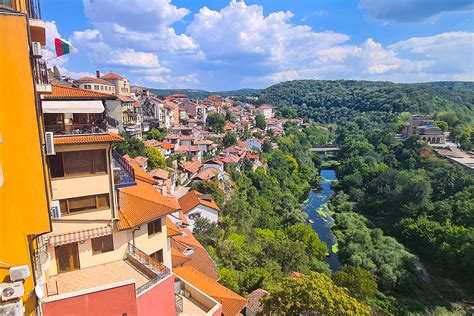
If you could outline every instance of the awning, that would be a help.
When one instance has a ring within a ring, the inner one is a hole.
[[[70,101],[42,101],[42,105],[43,113],[103,113],[105,110],[101,100],[85,100],[81,101],[75,100]]]
[[[112,234],[112,227],[108,226],[101,227],[92,229],[67,233],[65,234],[49,236],[48,243],[53,247],[71,243],[82,241],[86,240],[90,238],[95,238]]]

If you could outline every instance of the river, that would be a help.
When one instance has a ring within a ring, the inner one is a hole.
[[[337,252],[337,241],[331,229],[334,224],[334,222],[328,209],[327,204],[334,192],[331,188],[331,182],[338,179],[337,178],[334,170],[321,170],[320,174],[322,178],[321,185],[321,189],[317,191],[314,190],[309,193],[308,199],[304,206],[303,211],[308,214],[308,218],[314,221],[312,225],[313,230],[318,233],[320,240],[327,244],[329,255],[325,260],[329,265],[332,271],[336,271],[340,270],[340,264]]]

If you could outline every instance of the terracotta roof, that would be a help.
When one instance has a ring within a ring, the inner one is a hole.
[[[171,240],[172,260],[172,267],[185,266],[191,266],[203,273],[212,279],[217,281],[218,276],[215,263],[200,242],[197,240],[189,229],[181,228],[179,230],[181,234],[173,236]],[[188,254],[184,252],[188,249],[192,249],[194,251]]]
[[[144,170],[138,165],[138,163],[127,155],[123,156],[128,162],[130,166],[134,169],[135,177],[137,179],[153,185],[158,183],[157,181]]]
[[[214,164],[223,165],[223,162],[219,160],[215,159],[217,158],[214,158],[210,159],[204,162],[204,164]]]
[[[161,147],[165,149],[174,149],[175,146],[174,145],[167,142],[161,142]]]
[[[224,315],[237,315],[245,307],[247,300],[241,296],[220,284],[216,281],[210,278],[201,272],[190,266],[176,268],[172,271],[181,278],[195,286],[197,288],[213,298],[222,304],[223,311]]]
[[[218,206],[214,200],[210,195],[206,195],[199,192],[195,190],[191,190],[179,199],[178,201],[184,214],[191,210],[199,205],[203,205],[209,207],[218,211],[220,210]]]
[[[111,73],[101,76],[102,79],[123,79],[124,77],[114,73]]]
[[[210,145],[214,143],[210,140],[205,140],[197,139],[195,140],[194,140],[193,144],[196,145]]]
[[[150,171],[149,174],[150,175],[155,178],[159,178],[164,180],[168,179],[169,175],[169,172],[163,169],[154,169]]]
[[[269,292],[265,290],[259,288],[248,294],[247,297],[248,302],[246,308],[248,310],[254,314],[256,314],[263,311],[263,307],[261,303],[261,299],[269,294]]]
[[[113,84],[108,81],[99,78],[86,76],[85,77],[81,77],[78,81],[77,79],[76,82],[85,83],[97,83],[107,85],[114,86]]]
[[[170,237],[178,235],[181,235],[181,233],[174,223],[167,217],[166,221],[167,227],[167,236]]]
[[[45,100],[52,100],[50,99],[59,100],[82,100],[84,99],[89,100],[94,99],[92,100],[105,99],[116,99],[116,96],[109,94],[97,92],[89,90],[82,89],[70,87],[56,85],[52,85],[52,93],[43,95]]]
[[[232,154],[230,155],[225,157],[221,160],[225,163],[238,163],[240,161],[240,157],[236,156]]]
[[[191,173],[195,173],[199,171],[199,170],[202,166],[202,163],[198,161],[188,161],[190,162],[185,162],[181,164],[180,163],[180,167],[187,171]]]
[[[128,229],[164,216],[168,214],[176,211],[180,208],[179,205],[174,197],[165,197],[160,193],[151,185],[143,181],[137,180],[137,185],[119,189],[119,220],[117,223],[118,230]]]
[[[161,143],[158,141],[154,139],[149,139],[151,140],[146,140],[144,143],[145,146],[148,147],[159,147]]]
[[[180,146],[175,150],[178,152],[198,152],[200,151],[199,147],[191,145],[192,146]]]
[[[54,136],[54,144],[57,145],[82,144],[97,143],[106,143],[121,142],[125,140],[122,137],[116,134],[112,133],[106,134],[94,134],[90,135],[70,136]]]
[[[130,103],[136,102],[135,100],[127,96],[125,96],[117,95],[117,97],[120,101]]]
[[[218,174],[218,170],[217,170],[214,168],[207,168],[198,173],[194,178],[195,179],[208,180],[214,177]]]
[[[252,159],[252,160],[254,159],[258,159],[258,155],[250,153],[247,153],[246,156],[248,159]]]
[[[255,109],[257,110],[261,110],[272,109],[271,107],[265,104],[263,105],[262,105]]]

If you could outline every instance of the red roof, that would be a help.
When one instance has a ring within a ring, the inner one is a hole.
[[[223,315],[238,315],[241,310],[243,309],[247,302],[247,300],[209,277],[191,266],[186,266],[173,269],[173,272],[178,276],[191,284],[206,294],[212,297],[222,304]]]
[[[265,104],[264,104],[260,106],[255,110],[261,110],[272,109],[271,107]]]
[[[167,142],[161,142],[161,147],[165,149],[173,149],[174,147],[174,145]]]
[[[43,95],[45,100],[52,100],[50,99],[59,100],[79,100],[86,99],[84,100],[112,99],[116,99],[116,96],[109,94],[82,89],[64,86],[52,85],[52,93]]]
[[[90,135],[70,136],[54,136],[54,144],[57,145],[82,144],[97,143],[106,143],[121,142],[125,140],[122,137],[116,134],[112,133],[106,134],[94,134]]]
[[[199,170],[202,166],[202,163],[198,161],[188,161],[190,162],[185,162],[181,164],[180,163],[180,167],[187,171],[191,173],[195,173],[199,171]]]
[[[102,79],[123,79],[124,77],[114,73],[111,73],[101,76]]]
[[[85,77],[81,77],[77,82],[86,83],[97,83],[107,85],[114,86],[113,84],[105,80],[99,78],[86,76]]]
[[[218,206],[214,200],[211,195],[206,195],[195,190],[191,190],[179,199],[178,201],[184,214],[186,213],[194,208],[199,205],[203,205],[209,207],[218,211],[220,210]]]

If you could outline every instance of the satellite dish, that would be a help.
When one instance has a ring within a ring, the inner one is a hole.
[[[38,299],[42,299],[44,297],[44,293],[43,289],[40,285],[36,285],[34,289],[35,293],[38,298]]]
[[[56,65],[54,66],[53,67],[54,76],[59,80],[61,79],[61,75]]]

